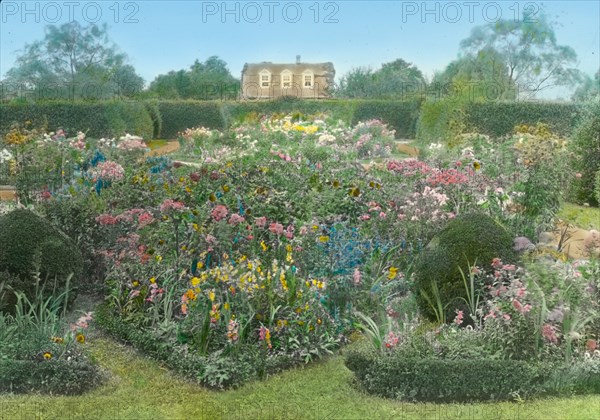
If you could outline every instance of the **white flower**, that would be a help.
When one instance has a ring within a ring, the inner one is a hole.
[[[9,161],[13,159],[13,155],[6,149],[2,149],[0,152],[0,163],[3,163]]]

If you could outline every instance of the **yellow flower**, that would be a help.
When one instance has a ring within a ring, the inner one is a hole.
[[[200,278],[196,277],[194,277],[191,279],[191,283],[193,287],[195,287],[199,285],[200,283]]]
[[[228,192],[230,189],[231,188],[227,185],[224,185],[222,188],[222,189],[224,192]]]
[[[230,309],[230,305],[227,301],[226,303],[224,303],[223,307],[225,310],[229,310]]]
[[[202,262],[198,262],[197,264],[197,268],[198,270],[203,268],[203,266],[204,266]]]
[[[314,225],[313,224],[312,229],[316,231],[317,229],[318,231],[319,226],[318,225]]]
[[[323,243],[328,242],[329,240],[329,236],[322,235],[319,237],[319,241]]]
[[[322,321],[319,317],[317,320],[317,324],[320,325],[322,324]]]
[[[192,193],[192,189],[190,187],[186,187],[185,190],[188,194],[191,194]]]
[[[332,186],[337,189],[338,188],[340,187],[340,182],[338,180],[334,180],[332,183]]]
[[[395,278],[397,274],[398,270],[396,267],[390,267],[389,272],[387,278],[390,279],[390,280]]]
[[[135,287],[139,286],[139,282],[136,280],[135,279],[132,283],[133,287]]]
[[[149,280],[150,283],[152,284],[156,283],[156,281],[155,277],[151,277]]]
[[[212,192],[209,197],[209,201],[211,202],[215,202],[216,201],[216,197]]]
[[[162,260],[163,259],[162,256],[158,255],[155,257],[156,261],[160,263]]]
[[[62,344],[64,341],[64,339],[60,337],[52,337],[51,340],[52,341],[55,343]]]
[[[263,251],[266,251],[268,247],[267,246],[264,241],[261,241],[260,245],[261,245]]]
[[[215,292],[211,290],[209,293],[209,298],[211,302],[213,302],[215,298]]]
[[[286,251],[288,252],[292,252],[292,246],[289,244],[287,244],[286,247]]]
[[[43,355],[44,359],[46,360],[50,360],[52,357],[52,353],[48,352],[44,352]]]
[[[80,333],[76,335],[76,341],[82,344],[85,343],[85,336],[81,333]]]
[[[473,167],[475,170],[479,170],[481,168],[481,164],[479,162],[475,161],[473,163]]]
[[[188,290],[185,294],[189,300],[196,300],[196,294],[193,290],[189,289]]]

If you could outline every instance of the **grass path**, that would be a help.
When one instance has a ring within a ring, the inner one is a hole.
[[[424,419],[597,419],[600,413],[600,396],[593,396],[540,400],[521,403],[496,403],[465,405],[405,404],[364,395],[352,386],[352,373],[344,368],[342,356],[334,356],[327,360],[280,374],[261,382],[250,383],[239,389],[223,392],[208,390],[174,376],[158,362],[145,358],[130,348],[94,332],[89,337],[88,345],[94,358],[110,373],[110,379],[101,387],[85,395],[76,397],[20,396],[0,396],[0,419],[24,418],[59,419],[226,419],[234,418],[253,419]]]

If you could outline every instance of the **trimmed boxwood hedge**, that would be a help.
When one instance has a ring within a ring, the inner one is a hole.
[[[534,125],[540,122],[547,124],[553,132],[565,137],[569,136],[576,125],[581,112],[581,104],[575,103],[529,102],[489,102],[469,101],[464,99],[446,98],[438,101],[429,101],[422,104],[417,129],[417,138],[424,142],[449,141],[453,134],[464,132],[476,132],[494,137],[500,137],[513,133],[515,126],[523,124]]]
[[[158,108],[162,121],[162,126],[160,138],[167,139],[174,139],[178,137],[178,133],[183,131],[188,128],[203,126],[207,128],[221,130],[225,128],[225,121],[222,113],[220,103],[211,101],[199,101],[188,100],[184,101],[162,101],[158,103]]]
[[[87,360],[78,361],[54,360],[0,360],[0,393],[13,393],[17,394],[37,392],[45,394],[62,395],[80,395],[96,387],[103,382],[105,376],[98,366]]]
[[[564,137],[569,136],[576,125],[581,111],[581,104],[573,103],[529,102],[489,102],[477,103],[471,102],[467,104],[465,124],[469,127],[473,127],[474,131],[496,137],[502,136],[513,133],[515,125],[534,125],[539,122],[547,124],[553,132]]]
[[[17,122],[22,124],[26,121],[31,121],[34,127],[44,127],[50,131],[54,131],[61,126],[70,136],[75,135],[77,131],[87,132],[88,137],[98,138],[107,137],[120,137],[127,132],[147,138],[152,138],[154,127],[152,119],[143,103],[135,102],[107,102],[94,103],[76,102],[53,102],[30,104],[0,104],[0,134],[8,132],[12,124]]]
[[[412,101],[389,101],[379,100],[377,101],[361,101],[357,103],[355,111],[352,118],[351,124],[354,125],[361,121],[365,121],[371,119],[379,119],[386,123],[396,131],[395,138],[411,139],[415,138],[416,134],[417,121],[419,116],[421,102],[416,100]]]
[[[469,402],[495,400],[508,400],[513,398],[516,391],[522,397],[541,392],[549,374],[548,369],[543,369],[531,362],[508,360],[484,359],[458,360],[434,359],[410,359],[391,354],[380,355],[373,352],[351,351],[345,355],[345,365],[354,372],[361,387],[368,393],[387,398],[397,398],[410,401],[455,402]]]

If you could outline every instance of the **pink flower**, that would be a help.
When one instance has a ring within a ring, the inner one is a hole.
[[[508,321],[509,320],[511,319],[511,316],[508,314],[503,314],[503,318]]]
[[[267,220],[265,216],[261,217],[255,218],[255,223],[258,228],[264,228],[264,225],[265,227]]]
[[[383,219],[384,218],[386,218],[386,213],[382,211],[382,212],[379,213],[379,217]]]
[[[284,234],[283,233],[284,229],[282,224],[278,223],[271,223],[269,227],[269,231],[278,235]]]
[[[207,234],[205,239],[208,244],[213,245],[216,243],[216,239],[213,235],[209,234]]]
[[[391,348],[396,347],[399,341],[399,337],[395,335],[395,333],[391,331],[388,334],[387,338],[385,340],[385,344],[386,348]]]
[[[462,310],[458,311],[457,310],[457,314],[454,320],[454,323],[459,326],[462,325],[463,321],[464,315]]]
[[[155,220],[153,216],[150,213],[146,212],[141,214],[138,217],[138,228],[142,228],[150,224]]]
[[[113,161],[105,161],[98,164],[94,170],[95,176],[103,180],[110,181],[121,180],[124,176],[124,171],[123,167],[119,164]]]
[[[227,217],[228,213],[228,210],[226,206],[219,204],[212,210],[211,215],[215,221],[219,222],[221,220]]]
[[[556,333],[555,328],[550,324],[547,323],[542,326],[542,335],[546,341],[547,341],[553,344],[557,344],[558,342],[558,337]]]
[[[499,259],[501,258],[494,258],[491,264],[493,268],[498,269],[502,268],[503,265],[501,260]]]
[[[581,173],[577,173],[576,172],[575,177],[578,179],[582,178],[582,174]]]
[[[515,307],[513,308],[519,312],[522,312],[523,308],[522,304],[517,300],[515,298],[512,302],[512,306]]]
[[[597,342],[596,341],[592,339],[588,339],[586,343],[586,349],[591,352],[593,352],[598,346]]]
[[[160,206],[160,211],[164,213],[170,211],[168,210],[179,211],[185,209],[185,207],[184,203],[170,199],[167,199],[163,201],[163,202]]]
[[[293,239],[294,235],[295,229],[292,225],[289,225],[284,233],[285,237],[290,240]]]
[[[231,215],[231,216],[228,223],[232,225],[237,225],[241,223],[245,222],[245,218],[242,216],[236,213],[235,213]]]
[[[100,224],[105,226],[108,225],[114,225],[118,222],[117,218],[109,214],[101,214],[95,218],[96,222]]]
[[[370,215],[366,214],[359,216],[359,220],[365,221],[370,219]]]
[[[359,269],[357,268],[356,267],[353,273],[353,282],[355,286],[359,286],[361,283],[361,274]]]
[[[308,227],[306,226],[302,226],[299,231],[301,235],[306,235],[308,231]]]

